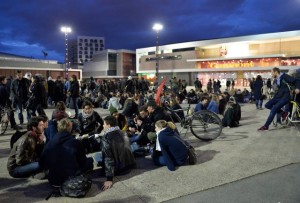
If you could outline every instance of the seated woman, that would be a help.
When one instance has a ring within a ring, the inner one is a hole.
[[[168,122],[164,120],[158,120],[155,124],[155,130],[157,134],[157,137],[155,149],[153,152],[152,157],[154,164],[160,166],[167,166],[170,171],[174,171],[176,166],[180,166],[186,164],[187,162],[188,154],[188,150],[186,146],[183,141],[175,131],[175,126],[172,122]]]
[[[91,102],[87,101],[83,104],[83,111],[79,114],[78,118],[79,128],[79,132],[82,137],[83,138],[87,138],[89,134],[90,135],[96,134],[100,134],[103,129],[103,120],[99,114],[95,111],[93,110],[93,106]],[[100,150],[100,145],[93,136],[92,138],[82,140],[83,143],[87,152],[88,153],[89,153]]]
[[[171,109],[175,111],[176,113],[180,118],[180,119],[184,119],[184,112],[182,108],[179,103],[179,98],[177,97],[173,98],[170,101],[170,103]],[[179,122],[179,120],[177,118],[173,117],[172,118],[175,123]]]
[[[211,111],[217,114],[219,113],[219,110],[218,97],[216,94],[214,94],[212,95],[207,107],[207,110]]]
[[[229,127],[227,128],[234,127],[238,127],[240,119],[241,119],[241,110],[240,106],[236,101],[234,97],[230,97],[230,98],[227,104],[226,109],[224,113],[224,118],[222,119],[222,123],[224,127]]]

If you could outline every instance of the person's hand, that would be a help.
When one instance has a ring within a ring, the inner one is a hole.
[[[295,89],[295,93],[298,94],[299,94],[300,90],[299,89]]]
[[[101,189],[102,190],[104,191],[111,188],[113,184],[113,182],[111,181],[105,181]]]
[[[83,134],[81,138],[83,139],[87,139],[89,135],[88,134],[84,134],[84,136]]]

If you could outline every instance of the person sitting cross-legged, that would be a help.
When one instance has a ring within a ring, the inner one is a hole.
[[[59,186],[70,177],[71,177],[85,173],[93,169],[93,159],[86,157],[84,148],[81,142],[73,137],[71,133],[72,129],[72,122],[68,118],[64,118],[57,122],[58,133],[54,137],[54,138],[47,143],[39,161],[40,167],[45,170],[49,170],[48,180],[51,185]]]

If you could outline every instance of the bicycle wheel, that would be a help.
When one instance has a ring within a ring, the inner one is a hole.
[[[212,140],[215,139],[221,134],[222,130],[222,122],[218,115],[210,111],[204,110],[201,111],[194,114],[190,125],[190,129],[193,135],[199,139],[206,141]]]

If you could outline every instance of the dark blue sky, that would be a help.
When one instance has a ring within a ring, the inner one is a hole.
[[[216,38],[296,30],[300,30],[299,12],[300,8],[300,0],[174,0],[49,0],[45,1],[37,0],[2,0],[0,6],[0,52],[4,52],[43,59],[42,49],[48,53],[48,59],[63,61],[64,55],[64,34],[60,32],[60,26],[65,25],[72,27],[73,31],[70,37],[80,35],[105,37],[106,43],[106,48],[115,49],[132,49],[155,46],[155,33],[152,29],[152,25],[156,22],[163,24],[164,28],[160,33],[160,44],[166,44]]]

